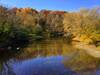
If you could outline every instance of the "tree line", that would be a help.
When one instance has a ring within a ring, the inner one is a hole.
[[[68,42],[70,42],[74,39],[75,40],[84,41],[88,43],[98,44],[96,43],[100,42],[100,8],[86,9],[82,9],[79,11],[70,13],[65,11],[56,11],[46,10],[42,10],[39,12],[34,9],[30,8],[7,8],[3,6],[0,6],[0,47],[11,48],[11,47],[15,48],[19,46],[23,46],[23,45],[28,43],[33,42],[36,40],[46,39],[56,37],[62,37],[66,38]]]

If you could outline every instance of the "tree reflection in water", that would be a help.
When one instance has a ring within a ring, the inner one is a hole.
[[[16,75],[13,71],[12,64],[17,61],[16,59],[12,60],[15,56],[16,58],[16,56],[18,53],[18,51],[13,51],[7,50],[4,50],[0,51],[0,75]]]
[[[70,53],[68,52],[72,52],[70,48],[71,47],[68,47],[65,40],[59,39],[54,40],[56,39],[51,39],[53,40],[48,40],[39,42],[35,42],[27,47],[28,48],[24,48],[21,52],[14,52],[8,51],[8,52],[6,51],[0,52],[1,53],[0,56],[0,62],[2,65],[1,64],[2,68],[1,75],[7,75],[8,72],[8,75],[11,74],[15,74],[13,70],[12,64],[14,63],[15,64],[17,60],[19,62],[17,63],[25,61],[26,59],[26,61],[30,59],[45,57],[56,56],[60,56],[65,55]],[[56,60],[59,62],[61,62],[61,60]],[[59,69],[60,68],[52,67],[53,68]],[[48,71],[50,71],[49,68],[48,66]],[[12,62],[11,59],[14,59]],[[61,65],[59,64],[58,64],[59,67]],[[49,61],[53,61],[55,60],[51,60]],[[54,65],[56,65],[56,64],[57,63],[53,64]],[[41,61],[44,60],[43,58]],[[47,60],[44,61],[48,62]],[[15,66],[14,69],[16,68]],[[25,69],[27,68],[22,68]],[[43,67],[42,65],[41,67]]]
[[[1,70],[0,75],[16,75],[14,74],[18,75],[76,75],[76,73],[71,70],[77,71],[76,70],[84,69],[88,70],[86,71],[89,72],[89,69],[93,69],[93,70],[97,70],[97,66],[99,66],[100,64],[100,60],[99,60],[95,58],[93,58],[89,56],[84,52],[81,51],[83,50],[78,50],[72,46],[67,44],[65,40],[59,39],[54,40],[52,39],[53,40],[48,40],[39,42],[35,42],[22,50],[15,52],[17,51],[13,52],[9,51],[4,51],[0,52],[0,66]],[[49,61],[47,60],[50,59]],[[85,68],[90,68],[88,69]],[[47,74],[42,74],[45,73]],[[94,72],[96,73],[98,72]],[[93,74],[95,75],[97,74]],[[69,68],[71,69],[68,69]],[[24,73],[25,72],[27,73]],[[35,73],[36,71],[36,74]],[[48,74],[47,73],[48,71]]]

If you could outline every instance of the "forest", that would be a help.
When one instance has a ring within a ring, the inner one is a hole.
[[[98,46],[100,46],[100,7],[98,7],[90,9],[80,9],[79,11],[75,12],[60,11],[46,10],[37,11],[36,9],[30,8],[15,8],[17,7],[12,8],[8,8],[4,6],[1,5],[0,8],[0,46],[1,50],[4,49],[14,49],[18,47],[20,47],[22,48],[26,46],[30,43],[37,41],[53,38],[58,38],[58,37],[66,39],[68,43],[71,43],[73,41],[83,42],[87,44],[92,44]]]

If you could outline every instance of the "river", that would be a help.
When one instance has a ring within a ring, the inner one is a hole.
[[[22,50],[14,53],[10,52],[4,52],[0,53],[0,75],[100,75],[99,65],[100,60],[91,56],[90,56],[84,52],[78,50],[71,45],[68,45],[64,39],[50,39],[48,40],[35,42]]]

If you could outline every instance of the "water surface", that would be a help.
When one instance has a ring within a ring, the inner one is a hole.
[[[0,53],[0,75],[99,75],[100,73],[99,68],[98,70],[93,67],[93,69],[91,70],[87,69],[86,71],[79,72],[73,69],[73,67],[66,66],[65,63],[67,63],[70,59],[74,59],[74,57],[78,57],[77,56],[76,49],[72,46],[67,44],[66,41],[67,40],[61,39],[50,39],[52,40],[48,40],[39,42],[35,42],[22,50],[22,51],[15,52],[15,53],[10,52],[6,52]],[[76,65],[75,66],[75,67],[79,66],[74,64],[78,63],[76,62],[71,62],[71,65]],[[94,66],[96,65],[95,60],[92,60]],[[75,58],[75,61],[79,60],[79,58],[77,59]],[[85,63],[80,63],[81,65]],[[82,59],[82,61],[86,61],[84,60]],[[85,66],[87,65],[86,63]],[[91,68],[90,66],[89,68]]]

